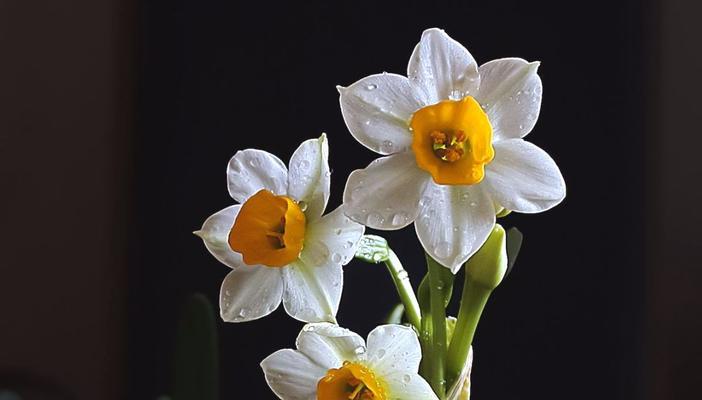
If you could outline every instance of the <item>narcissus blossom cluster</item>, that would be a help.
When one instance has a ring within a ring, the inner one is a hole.
[[[290,316],[304,323],[293,349],[278,350],[260,363],[272,393],[285,400],[313,400],[467,399],[469,395],[473,336],[488,298],[512,267],[523,238],[515,228],[506,230],[495,220],[512,212],[533,214],[552,208],[565,198],[565,183],[555,162],[546,152],[524,139],[534,128],[540,112],[543,89],[538,73],[539,63],[516,58],[498,59],[479,65],[466,49],[440,29],[427,29],[412,53],[406,75],[387,73],[369,75],[346,87],[338,86],[341,114],[352,136],[381,157],[348,176],[341,205],[325,215],[330,192],[329,140],[326,135],[304,141],[292,156],[288,166],[273,154],[252,148],[235,153],[227,167],[228,190],[235,203],[208,217],[197,234],[215,258],[232,269],[220,287],[220,315],[226,322],[249,322],[269,315],[281,305]],[[343,286],[343,269],[353,258],[370,263],[385,263],[401,302],[384,324],[371,331],[367,341],[338,324],[337,317]],[[426,273],[418,286],[413,286],[399,258],[381,236],[364,235],[366,227],[378,230],[398,230],[413,224],[419,243],[426,253]],[[463,269],[464,283],[458,316],[446,316],[455,276]]]

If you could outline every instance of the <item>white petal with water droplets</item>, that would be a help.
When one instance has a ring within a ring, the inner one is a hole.
[[[330,175],[328,160],[329,149],[326,135],[322,134],[319,139],[311,139],[303,142],[293,154],[289,164],[287,191],[288,196],[299,202],[309,222],[322,216],[327,204],[330,192]]]
[[[408,76],[412,85],[418,90],[423,92],[428,104],[433,104],[446,99],[458,100],[468,95],[474,96],[477,92],[480,82],[477,63],[467,49],[447,35],[443,30],[432,28],[423,32],[421,40],[412,53],[408,67]]]
[[[225,278],[222,284],[220,294],[220,313],[223,320],[229,322],[244,322],[254,320],[265,316],[273,312],[280,304],[283,292],[283,283],[280,268],[271,268],[263,266],[242,266],[231,271]]]
[[[343,212],[343,207],[339,207],[332,212],[315,221],[308,223],[305,235],[306,246],[308,246],[307,251],[328,256],[329,261],[343,265],[347,264],[353,257],[358,246],[359,241],[365,230],[364,226],[349,219]]]
[[[298,349],[315,363],[327,369],[338,368],[342,366],[344,361],[353,361],[363,356],[366,350],[365,341],[357,334],[349,330],[333,324],[325,323],[316,323],[314,324],[308,324],[303,328],[298,337],[296,343]]]
[[[264,151],[255,149],[248,149],[237,152],[230,160],[227,169],[227,180],[229,193],[233,199],[241,203],[245,202],[248,198],[262,189],[266,189],[277,195],[282,195],[286,194],[288,181],[288,173],[285,164],[276,156]]]
[[[419,341],[415,332],[412,328],[406,326],[389,324],[376,327],[368,336],[367,347],[367,365],[382,377],[395,372],[412,373],[417,373],[421,359],[421,349]]]
[[[267,357],[261,362],[261,366],[264,372],[266,380],[269,386],[280,399],[289,400],[316,400],[317,384],[320,379],[326,375],[327,369],[314,362],[308,357],[300,352],[290,349],[284,349],[276,352]]]
[[[539,115],[543,90],[541,80],[537,73],[539,62],[530,63],[522,59],[516,58],[505,58],[491,61],[480,66],[479,70],[481,78],[480,89],[476,98],[483,107],[487,114],[493,129],[493,142],[513,138],[521,138],[527,135],[534,127]]]
[[[314,243],[306,242],[300,258],[283,269],[285,288],[283,296],[283,302],[286,312],[294,318],[304,322],[335,322],[341,296],[343,284],[343,275],[342,266],[330,260],[331,255],[326,245],[320,242]]]
[[[544,151],[536,146],[521,139],[512,139],[499,142],[494,144],[495,152],[495,159],[486,166],[485,184],[496,201],[507,209],[524,213],[536,213],[547,210],[558,204],[564,199],[566,192],[565,183],[558,167],[551,157]]]
[[[438,185],[433,182],[428,185],[420,202],[421,206],[420,213],[415,223],[415,228],[419,239],[425,251],[441,264],[452,270],[454,274],[459,270],[463,263],[482,246],[489,235],[495,223],[495,211],[493,201],[483,188],[483,184],[468,186],[452,186]]]
[[[202,238],[207,250],[218,260],[229,267],[234,268],[243,265],[243,260],[241,255],[230,248],[228,241],[228,237],[240,209],[241,205],[233,205],[217,212],[211,216],[204,222],[202,228],[198,231],[194,233]]]
[[[385,230],[396,230],[406,226],[416,219],[419,211],[419,200],[424,189],[431,178],[429,174],[417,167],[414,154],[410,152],[405,152],[381,158],[374,160],[366,169],[353,171],[349,177],[345,189],[343,198],[345,214],[350,218],[371,228]]]
[[[382,377],[387,386],[389,400],[437,400],[438,398],[428,383],[418,373],[393,372]]]
[[[372,150],[381,154],[390,154],[406,150],[411,146],[412,138],[409,128],[409,121],[413,113],[424,105],[423,100],[416,98],[416,93],[412,89],[407,78],[399,75],[383,73],[366,77],[356,82],[347,88],[339,87],[341,111],[345,122],[352,135],[362,144]]]

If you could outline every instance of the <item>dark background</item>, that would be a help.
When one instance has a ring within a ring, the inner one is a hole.
[[[561,206],[541,215],[510,215],[502,223],[519,227],[526,237],[517,267],[491,298],[475,339],[474,399],[697,399],[697,378],[702,373],[700,267],[695,257],[700,217],[699,107],[700,77],[698,6],[682,1],[498,2],[300,2],[239,4],[227,1],[62,1],[0,1],[0,43],[5,60],[0,63],[0,162],[2,222],[0,293],[0,388],[67,393],[69,399],[153,399],[169,390],[170,368],[178,311],[188,294],[199,290],[216,303],[220,283],[228,269],[209,255],[193,234],[208,215],[233,203],[226,191],[225,166],[236,150],[255,146],[287,160],[300,141],[328,132],[333,173],[330,210],[340,203],[346,175],[376,157],[348,135],[340,114],[335,86],[383,71],[405,74],[407,61],[424,28],[439,26],[468,48],[479,63],[510,55],[538,61],[545,91],[540,120],[528,139],[548,151],[561,167],[569,192]],[[219,322],[222,398],[273,398],[257,363],[275,350],[292,346],[301,325],[280,310],[270,317],[243,325]],[[345,288],[338,320],[365,337],[395,302],[392,284],[382,267],[353,262],[346,267]],[[423,271],[421,252],[412,228],[385,234],[417,284]],[[50,398],[30,393],[27,398]]]

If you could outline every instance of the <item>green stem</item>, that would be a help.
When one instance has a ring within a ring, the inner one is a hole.
[[[466,270],[465,280],[459,312],[457,321],[453,336],[448,351],[448,356],[446,365],[447,371],[447,382],[451,386],[459,376],[468,359],[470,349],[479,320],[490,295],[492,290],[481,285],[472,280],[469,273]]]
[[[392,250],[388,248],[389,252],[388,257],[385,261],[386,265],[394,283],[401,301],[404,306],[406,315],[410,323],[419,331],[421,327],[421,314],[419,305],[410,281],[408,273],[404,269],[398,257]]]
[[[430,376],[430,384],[440,400],[445,399],[446,388],[445,373],[445,365],[447,346],[445,300],[444,289],[450,282],[444,282],[443,275],[441,269],[445,268],[427,255],[426,257],[428,269],[430,287],[431,331],[431,348],[429,352],[431,361],[429,374]]]

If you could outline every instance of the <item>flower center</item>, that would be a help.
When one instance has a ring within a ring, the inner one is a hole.
[[[229,234],[228,242],[232,250],[242,254],[244,263],[248,265],[264,265],[270,267],[282,267],[297,259],[302,251],[305,231],[305,215],[297,204],[287,196],[277,196],[269,191],[264,189],[251,196],[242,206],[234,224]]]
[[[494,150],[492,146],[492,129],[487,116],[473,96],[468,96],[460,100],[447,100],[420,109],[413,114],[410,125],[413,135],[412,149],[415,154],[418,166],[430,173],[436,183],[450,185],[471,185],[481,182],[484,176],[484,166],[494,158]]]
[[[385,400],[387,399],[383,385],[377,379],[371,370],[361,364],[345,361],[340,369],[330,369],[324,377],[318,382],[317,395],[317,400]]]

